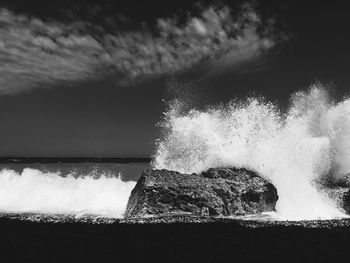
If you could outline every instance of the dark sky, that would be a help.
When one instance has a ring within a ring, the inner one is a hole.
[[[180,96],[194,99],[195,106],[214,105],[253,93],[260,95],[284,105],[294,91],[306,88],[315,81],[320,81],[335,88],[337,97],[346,95],[350,82],[350,36],[349,9],[345,2],[303,1],[256,1],[253,5],[256,12],[261,18],[258,28],[266,38],[273,39],[274,44],[255,49],[250,47],[238,56],[230,46],[236,44],[234,36],[218,51],[213,47],[209,54],[199,51],[191,58],[187,55],[188,43],[205,42],[205,36],[190,36],[200,31],[201,27],[184,29],[189,20],[200,15],[210,6],[236,10],[244,1],[199,2],[181,1],[82,1],[0,1],[0,6],[11,12],[0,24],[0,62],[4,65],[0,70],[0,156],[122,157],[148,157],[154,152],[154,140],[160,136],[156,123],[160,120],[165,107],[163,100]],[[150,54],[139,62],[137,55],[130,46],[108,48],[105,39],[109,33],[125,39],[134,34],[138,36],[139,46],[150,38],[157,45],[173,50],[172,63],[156,65],[151,61],[158,59],[159,55]],[[176,19],[179,27],[185,32],[174,40],[186,42],[180,50],[171,44],[163,44],[155,27],[158,18]],[[28,22],[17,22],[20,15],[41,20],[44,28],[48,23],[63,29],[59,36],[47,33],[56,46],[50,50],[48,43],[28,49],[29,44],[39,40],[40,30],[29,26]],[[165,83],[174,78],[180,82],[187,83],[171,94]],[[96,47],[79,42],[86,35],[92,36],[100,44]],[[11,43],[23,43],[13,56]],[[20,36],[13,37],[12,29],[22,32]],[[119,65],[133,59],[130,67]],[[112,54],[110,61],[104,58],[105,53]],[[65,51],[58,50],[57,45],[62,42],[59,47],[65,47]],[[51,58],[53,53],[57,55],[56,59]],[[132,71],[140,66],[139,72]],[[257,39],[259,45],[263,42]]]

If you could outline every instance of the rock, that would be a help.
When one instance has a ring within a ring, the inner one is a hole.
[[[350,191],[349,189],[345,192],[344,193],[342,199],[342,207],[348,215],[349,213],[350,215]]]
[[[328,188],[326,193],[330,199],[335,201],[339,208],[343,209],[345,213],[350,214],[350,188],[346,187],[331,187],[333,188]]]
[[[129,198],[125,215],[126,218],[135,217],[141,217],[155,215],[171,215],[182,214],[220,216],[252,214],[274,210],[278,197],[276,188],[272,184],[255,173],[246,169],[226,168],[213,168],[199,175],[195,174],[182,174],[178,172],[165,170],[145,170],[138,181]]]

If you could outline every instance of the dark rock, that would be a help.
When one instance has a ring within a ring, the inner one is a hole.
[[[332,187],[327,188],[326,193],[328,197],[332,200],[336,202],[336,203],[340,209],[344,210],[345,213],[350,214],[350,188],[348,187],[341,187],[334,185],[330,186]]]
[[[342,199],[342,207],[348,215],[349,213],[350,215],[350,191],[348,188],[348,190],[344,192]]]
[[[274,211],[278,197],[276,188],[269,182],[251,171],[245,169],[227,168],[213,168],[199,175],[195,174],[182,174],[178,172],[163,170],[145,170],[137,183],[130,196],[125,214],[125,218],[155,215],[184,214],[218,216],[239,215],[259,213],[266,211]]]

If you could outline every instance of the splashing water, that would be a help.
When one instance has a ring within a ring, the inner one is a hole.
[[[31,213],[54,214],[70,214],[77,215],[90,214],[111,217],[122,217],[125,210],[130,193],[136,182],[123,182],[119,178],[102,176],[98,180],[91,177],[75,178],[72,174],[62,178],[60,174],[52,173],[45,173],[36,169],[25,168],[21,174],[11,170],[4,169],[0,171],[0,211],[10,213]]]
[[[317,179],[327,176],[335,182],[344,180],[350,168],[350,100],[345,100],[337,104],[331,102],[326,91],[318,85],[314,85],[308,91],[296,93],[292,96],[290,109],[285,115],[275,106],[260,99],[252,98],[244,102],[231,102],[227,106],[201,111],[193,110],[185,114],[180,113],[178,104],[174,104],[166,114],[164,120],[161,124],[165,131],[164,139],[159,141],[153,164],[154,168],[174,170],[184,173],[199,173],[211,167],[221,167],[234,166],[253,170],[272,182],[276,186],[279,196],[275,217],[283,219],[325,219],[345,216],[336,206],[334,202],[328,199],[316,183]]]

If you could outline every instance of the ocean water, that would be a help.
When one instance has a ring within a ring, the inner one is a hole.
[[[164,136],[156,142],[156,150],[151,163],[47,163],[43,164],[23,163],[1,164],[0,169],[0,213],[11,213],[63,214],[78,216],[90,215],[117,218],[122,218],[126,207],[129,196],[143,170],[148,167],[178,171],[182,173],[200,173],[208,168],[223,167],[235,167],[253,170],[276,186],[279,197],[275,212],[264,214],[259,218],[271,218],[275,220],[319,220],[338,219],[347,217],[336,199],[332,199],[331,188],[338,184],[350,186],[350,99],[346,98],[339,100],[332,99],[325,88],[316,83],[307,90],[292,94],[289,107],[286,111],[281,111],[276,105],[261,98],[252,97],[242,101],[235,100],[227,104],[202,110],[190,110],[179,101],[173,101],[160,124]]]
[[[149,167],[149,163],[46,163],[42,164],[38,163],[6,163],[0,165],[0,213],[22,213],[45,214],[54,214],[84,216],[89,215],[118,218],[122,217],[125,210],[130,193],[135,185],[143,170]]]

